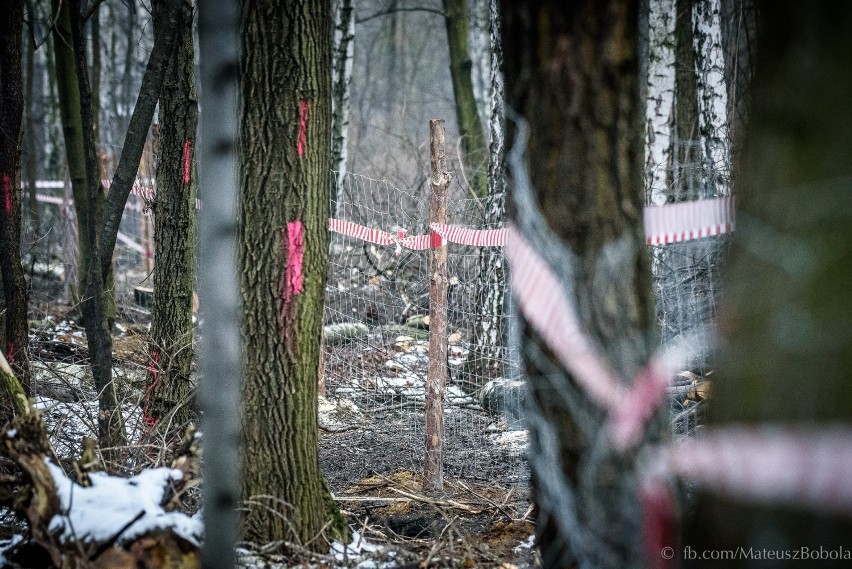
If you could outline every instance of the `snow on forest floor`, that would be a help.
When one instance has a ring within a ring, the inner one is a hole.
[[[279,557],[262,548],[238,550],[241,567],[329,566],[334,567],[406,567],[425,566],[533,567],[535,551],[530,546],[533,529],[527,492],[526,432],[507,430],[501,420],[487,415],[472,398],[453,384],[448,390],[445,491],[439,495],[423,491],[418,474],[422,457],[422,397],[427,355],[424,342],[402,337],[377,364],[386,370],[372,381],[373,402],[382,401],[382,408],[365,404],[364,390],[342,388],[320,403],[320,460],[332,490],[354,531],[350,545],[335,544],[327,555],[299,559]],[[43,413],[51,441],[60,458],[78,459],[84,438],[97,436],[97,403],[91,375],[84,363],[87,352],[83,330],[58,311],[35,323],[31,338],[37,394],[35,404]],[[119,381],[128,445],[124,463],[130,474],[139,474],[143,466],[161,466],[168,452],[145,440],[140,408],[147,364],[145,326],[124,322],[115,337],[115,374]],[[17,529],[0,519],[0,553],[20,538]],[[451,347],[450,366],[459,366],[467,352],[460,347]],[[198,495],[194,489],[183,512],[190,516],[197,515]],[[103,519],[102,505],[81,514],[83,518]],[[166,520],[152,509],[154,517]]]

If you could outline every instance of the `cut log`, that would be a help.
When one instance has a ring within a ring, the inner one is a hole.
[[[341,323],[326,325],[323,329],[323,339],[327,345],[342,345],[360,339],[366,338],[369,333],[369,329],[367,325],[355,322]]]
[[[520,426],[524,419],[526,407],[527,387],[525,381],[498,379],[488,382],[482,389],[479,396],[482,407],[494,416],[503,417],[510,426],[515,427]]]

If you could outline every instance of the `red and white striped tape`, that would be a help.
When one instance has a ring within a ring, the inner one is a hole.
[[[644,208],[644,220],[646,243],[650,245],[656,245],[674,243],[732,232],[734,228],[734,202],[731,196],[712,199],[677,203],[661,206]]]
[[[611,409],[624,398],[625,390],[614,371],[596,352],[593,346],[581,329],[576,314],[566,298],[560,281],[546,263],[513,226],[507,227],[506,255],[511,268],[511,287],[521,313],[553,352],[566,369],[571,372],[577,382],[596,403],[605,409]]]
[[[666,398],[666,388],[676,372],[685,362],[686,352],[681,344],[657,353],[635,375],[629,385],[621,380],[605,359],[594,349],[592,341],[586,336],[557,276],[513,225],[507,228],[506,254],[511,270],[511,286],[520,311],[526,319],[587,394],[602,408],[609,411],[608,427],[614,446],[622,449],[633,445],[638,439],[645,422],[659,407]]]
[[[479,230],[459,226],[443,224],[430,224],[430,228],[435,232],[440,234],[448,242],[465,245],[481,247],[489,246],[495,246],[499,247],[505,245],[507,232],[505,228],[486,230]]]
[[[836,426],[820,429],[771,426],[756,427],[718,427],[709,430],[696,439],[689,439],[662,449],[662,464],[669,473],[691,481],[704,488],[744,500],[799,506],[852,517],[852,429],[845,426]]]
[[[378,229],[369,227],[352,222],[338,219],[330,218],[328,222],[329,231],[356,238],[374,244],[387,246],[394,245],[413,250],[423,250],[444,245],[445,241],[439,234],[433,233],[424,235],[408,236],[404,230],[397,231],[397,235]]]

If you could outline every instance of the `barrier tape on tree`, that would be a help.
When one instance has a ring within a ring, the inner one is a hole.
[[[677,203],[661,206],[644,208],[644,225],[647,244],[652,245],[668,244],[723,234],[734,231],[734,199],[728,196],[718,198]]]
[[[688,439],[662,448],[646,468],[646,480],[641,492],[645,511],[646,541],[656,543],[674,511],[673,497],[661,489],[659,481],[671,477],[686,479],[702,487],[740,499],[798,506],[852,517],[852,485],[847,483],[852,476],[852,429],[841,426],[821,430],[771,426],[754,427],[719,427],[707,430],[697,439]],[[645,421],[664,400],[668,381],[682,355],[677,346],[656,355],[636,375],[631,388],[625,388],[584,338],[558,278],[514,227],[509,226],[506,251],[512,274],[512,287],[520,312],[589,396],[610,412],[608,423],[614,445],[620,449],[635,443]]]
[[[696,439],[690,438],[663,448],[653,460],[657,479],[667,474],[690,481],[703,488],[742,500],[801,507],[851,517],[852,512],[852,445],[852,429],[846,426],[814,427],[796,427],[776,425],[713,427]]]

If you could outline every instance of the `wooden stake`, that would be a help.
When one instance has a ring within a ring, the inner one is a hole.
[[[424,489],[443,490],[443,448],[444,428],[443,403],[447,378],[447,300],[448,288],[447,265],[447,244],[441,244],[430,249],[430,310],[429,333],[429,360],[425,399],[425,414],[426,418],[425,437]],[[434,118],[430,123],[431,173],[430,182],[430,223],[447,224],[447,192],[450,180],[446,159],[444,120]],[[433,240],[441,238],[433,233]]]

